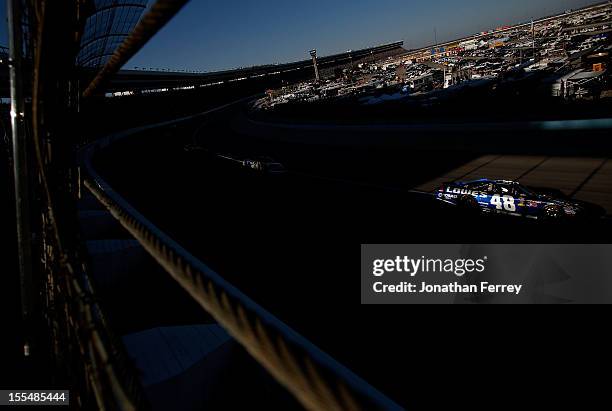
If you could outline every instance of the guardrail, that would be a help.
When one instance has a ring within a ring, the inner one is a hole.
[[[85,176],[84,185],[112,214],[121,224],[168,273],[282,385],[287,388],[307,410],[402,410],[399,406],[254,302],[202,262],[196,258],[142,215],[108,184],[92,165],[92,158],[100,150],[119,140],[135,136],[141,132],[196,119],[244,102],[254,97],[249,97],[200,114],[158,124],[137,128],[107,137],[83,148],[80,154],[80,162]]]

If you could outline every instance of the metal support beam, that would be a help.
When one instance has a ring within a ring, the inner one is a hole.
[[[24,339],[24,355],[29,357],[32,335],[33,290],[32,269],[32,246],[30,224],[28,158],[28,149],[25,131],[25,110],[22,78],[23,74],[22,63],[23,44],[21,0],[7,0],[7,12],[10,44],[9,61],[11,104],[12,147],[13,157],[16,218],[19,268],[20,272],[21,299]]]

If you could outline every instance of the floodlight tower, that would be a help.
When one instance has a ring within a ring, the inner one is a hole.
[[[315,73],[316,82],[319,83],[320,81],[320,77],[317,60],[317,51],[318,50],[314,49],[310,51],[311,58],[312,56]]]

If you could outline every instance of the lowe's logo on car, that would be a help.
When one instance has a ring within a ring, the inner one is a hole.
[[[486,195],[486,194],[468,189],[464,189],[455,187],[455,188],[450,187],[446,189],[448,193],[466,195],[470,195],[481,196]]]

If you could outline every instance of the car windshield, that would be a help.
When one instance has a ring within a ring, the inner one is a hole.
[[[483,182],[475,182],[477,183],[472,183],[466,186],[469,188],[476,191],[491,192],[495,186],[491,183]]]

